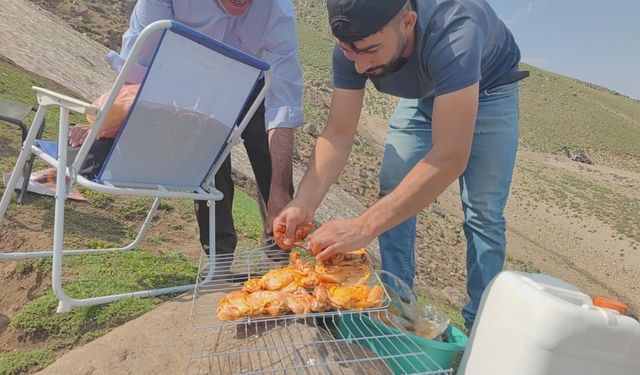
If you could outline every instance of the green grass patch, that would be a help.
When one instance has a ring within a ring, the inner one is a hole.
[[[46,210],[53,210],[55,206],[55,201],[50,196],[46,196],[34,194],[29,194],[28,198],[30,204],[39,209]],[[12,204],[16,204],[17,194],[14,194],[12,198]]]
[[[300,58],[304,72],[309,74],[308,79],[317,80],[331,80],[332,64],[332,53],[334,45],[333,38],[328,35],[319,34],[313,27],[303,23],[299,23],[298,28],[298,36],[300,41],[299,45],[300,51]]]
[[[193,282],[197,268],[195,262],[185,259],[181,253],[169,252],[161,256],[157,256],[141,251],[94,255],[81,255],[64,258],[65,280],[70,280],[65,285],[65,292],[73,298],[84,298],[125,292],[187,284]],[[27,304],[12,320],[12,324],[28,336],[39,338],[54,338],[74,343],[78,342],[91,332],[115,327],[152,309],[162,299],[158,298],[149,298],[145,299],[131,298],[118,301],[105,305],[77,308],[68,313],[60,314],[55,312],[58,302],[52,292],[48,291]]]
[[[540,270],[528,262],[518,260],[507,254],[505,268],[505,270],[510,270],[523,272],[534,273],[539,273]]]
[[[545,202],[560,208],[565,214],[578,219],[583,215],[593,217],[610,226],[619,234],[640,242],[640,223],[637,219],[640,211],[640,199],[634,198],[618,193],[602,182],[585,178],[578,174],[542,164],[519,163],[519,172],[528,174],[534,183],[523,185],[517,188],[520,193],[528,196],[535,201]]]
[[[110,206],[114,201],[113,197],[107,194],[102,193],[98,192],[85,188],[78,189],[89,201],[93,205],[100,208],[106,208]]]
[[[253,197],[242,191],[236,190],[234,195],[233,212],[234,222],[239,235],[258,241],[260,240],[263,227],[259,209],[257,202]]]
[[[19,279],[24,277],[31,273],[34,269],[34,265],[33,261],[25,261],[23,262],[18,262],[15,267],[11,274],[12,277]]]
[[[75,280],[65,288],[70,297],[83,298],[100,295],[125,292],[135,290],[166,287],[190,283],[194,281],[197,268],[195,262],[186,259],[182,253],[172,251],[159,256],[142,251],[133,251],[129,252],[79,256],[65,258],[65,276]]]
[[[293,0],[297,16],[298,24],[303,24],[309,27],[319,34],[327,36],[331,35],[328,21],[328,17],[325,3],[315,0]]]
[[[163,234],[157,234],[155,235],[149,235],[147,236],[147,240],[157,245],[160,245],[168,240],[167,239]]]
[[[137,197],[133,198],[129,198],[127,203],[121,208],[121,213],[123,218],[129,220],[137,220],[145,218],[153,203],[153,198],[144,198]]]
[[[155,198],[147,197],[128,197],[125,204],[120,209],[123,218],[127,220],[142,220],[146,217],[153,204]],[[173,212],[175,203],[168,200],[161,200],[156,211]]]
[[[333,43],[330,39],[319,34],[310,26],[303,23],[298,23],[298,36],[300,40],[300,57],[302,65],[303,74],[306,86],[303,92],[303,108],[306,122],[322,126],[326,123],[327,110],[318,104],[325,101],[328,94],[319,91],[318,87],[332,81],[331,76],[331,59]]]
[[[85,247],[88,249],[104,249],[115,248],[119,246],[115,244],[98,238],[93,237],[89,237],[84,240]]]
[[[522,82],[521,99],[521,128],[522,144],[533,151],[554,152],[565,146],[593,150],[606,150],[622,156],[640,157],[640,131],[640,102],[623,96],[613,94],[607,91],[589,86],[567,77],[562,76],[524,64],[523,68],[531,72],[531,76]]]
[[[20,350],[12,352],[4,356],[0,357],[0,375],[14,375],[23,374],[29,371],[34,371],[45,368],[45,367],[54,362],[54,357],[50,348],[39,348],[41,349],[29,350]]]

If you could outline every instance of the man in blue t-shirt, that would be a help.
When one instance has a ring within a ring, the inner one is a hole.
[[[505,221],[503,213],[509,190],[518,142],[519,115],[518,82],[527,73],[518,71],[520,53],[511,33],[484,0],[327,0],[331,30],[338,41],[333,53],[334,92],[328,120],[311,156],[307,172],[300,184],[296,197],[274,220],[274,229],[286,224],[285,244],[289,243],[296,230],[313,221],[314,213],[329,188],[343,169],[351,149],[361,111],[366,80],[370,80],[378,90],[401,98],[390,121],[380,176],[380,200],[358,217],[326,223],[310,236],[311,245],[320,260],[335,253],[349,251],[366,245],[378,235],[381,250],[382,268],[393,273],[412,287],[415,273],[415,240],[416,214],[436,199],[455,179],[459,180],[464,218],[464,230],[467,240],[467,285],[470,301],[462,310],[467,326],[473,324],[482,293],[493,277],[502,270],[505,254]]]

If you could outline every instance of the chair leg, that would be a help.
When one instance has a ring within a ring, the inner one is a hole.
[[[21,137],[23,144],[25,140],[26,140],[28,132],[25,125],[22,121],[21,121],[17,123],[21,131]]]
[[[196,277],[196,283],[194,286],[193,296],[192,297],[193,301],[198,301],[198,293],[202,293],[202,288],[206,289],[208,284],[212,281],[215,275],[216,267],[216,257],[215,228],[215,201],[208,201],[209,209],[209,242],[210,246],[208,256],[203,249],[199,262],[199,268]],[[191,308],[190,315],[190,320],[196,324],[196,316],[198,313],[194,303]],[[209,256],[209,262],[205,276],[204,267],[205,259],[202,258]]]
[[[22,186],[20,190],[19,195],[17,200],[18,204],[23,204],[27,192],[34,161],[36,156],[32,154],[29,160],[25,166],[23,172],[23,181]]]
[[[99,254],[117,251],[130,251],[137,247],[143,238],[151,224],[160,203],[160,198],[156,198],[146,217],[138,234],[134,240],[129,244],[123,247],[117,248],[95,249],[62,250],[63,256],[86,254]],[[49,251],[36,251],[0,253],[0,260],[4,259],[11,260],[18,260],[36,258],[41,258],[52,257],[53,253],[50,249]]]
[[[62,256],[61,251],[62,243],[63,227],[62,223],[57,223],[64,218],[64,201],[59,204],[56,200],[56,225],[54,231],[54,257],[53,262],[52,285],[55,293],[59,300],[57,311],[59,313],[71,311],[73,307],[90,306],[108,303],[125,298],[136,297],[143,298],[187,291],[195,288],[195,284],[141,291],[89,298],[81,299],[73,299],[66,295],[63,290],[61,280],[61,266]],[[212,248],[214,252],[210,257],[210,266],[207,274],[203,281],[198,283],[206,284],[212,280],[215,270],[215,246]],[[212,237],[210,244],[215,244],[215,206],[211,200],[212,206],[210,210],[212,230],[209,232]],[[148,218],[153,216],[150,211]],[[159,198],[155,202],[159,204]],[[59,248],[55,249],[56,243]]]
[[[59,300],[57,311],[58,313],[69,312],[75,307],[90,306],[108,303],[122,299],[134,297],[143,298],[156,296],[173,293],[185,292],[194,288],[196,284],[192,284],[133,292],[111,295],[80,299],[74,299],[70,297],[64,292],[62,284],[62,255],[75,251],[61,251],[63,240],[62,242],[64,219],[64,203],[63,199],[59,204],[59,198],[63,196],[56,193],[56,210],[54,228],[54,243],[52,285],[55,294]],[[156,198],[138,235],[134,241],[126,247],[121,249],[109,249],[112,250],[130,250],[137,246],[148,229],[160,203],[160,198]],[[212,267],[204,281],[209,282],[213,276],[213,257],[211,261]],[[64,192],[64,188],[59,188],[57,184],[56,191]],[[97,253],[97,251],[86,250],[82,252],[88,252]],[[58,245],[59,249],[55,250]]]
[[[216,226],[215,215],[215,201],[208,201],[209,209],[209,249],[210,265],[208,273],[203,283],[210,281],[213,276],[215,272],[217,249],[215,238],[215,230]]]
[[[36,156],[32,154],[27,164],[24,169],[23,174],[23,183],[17,201],[19,204],[23,204],[27,192],[34,161]],[[43,116],[43,119],[41,125],[38,131],[36,136],[36,140],[41,139],[43,134],[46,120]]]
[[[213,278],[215,274],[216,270],[216,262],[217,256],[216,252],[215,231],[215,201],[209,201],[210,207],[209,213],[210,215],[209,241],[210,245],[209,256],[209,268],[206,276],[200,283],[205,285],[210,282]]]
[[[36,136],[41,125],[47,108],[46,106],[39,106],[31,127],[23,144],[22,149],[10,178],[0,202],[0,221],[3,219],[18,181],[23,172],[27,160],[31,154],[32,147],[35,142]]]
[[[69,111],[68,108],[60,107],[60,122],[58,140],[58,164],[56,182],[54,225],[53,258],[52,271],[52,287],[56,296],[59,301],[58,311],[64,312],[70,311],[73,305],[71,298],[66,295],[62,287],[62,277],[61,272],[63,252],[64,220],[65,203],[67,196],[66,187],[67,189],[66,175],[68,127],[67,127]]]

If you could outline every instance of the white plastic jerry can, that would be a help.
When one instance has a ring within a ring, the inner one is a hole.
[[[507,375],[577,374],[582,375],[640,375],[640,322],[613,310],[593,306],[591,298],[566,282],[546,275],[503,271],[493,280],[483,294],[478,314],[457,374],[474,375],[496,374]]]

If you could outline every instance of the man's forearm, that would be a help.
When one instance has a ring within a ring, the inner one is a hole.
[[[272,175],[270,189],[271,194],[288,194],[292,176],[292,159],[294,143],[294,129],[284,128],[277,128],[269,131],[268,135],[272,169]]]
[[[441,157],[440,155],[428,154],[425,158],[419,161],[416,165],[395,189],[362,214],[363,221],[367,223],[368,231],[372,237],[376,237],[406,220],[434,201],[464,170],[466,163],[466,157]]]

